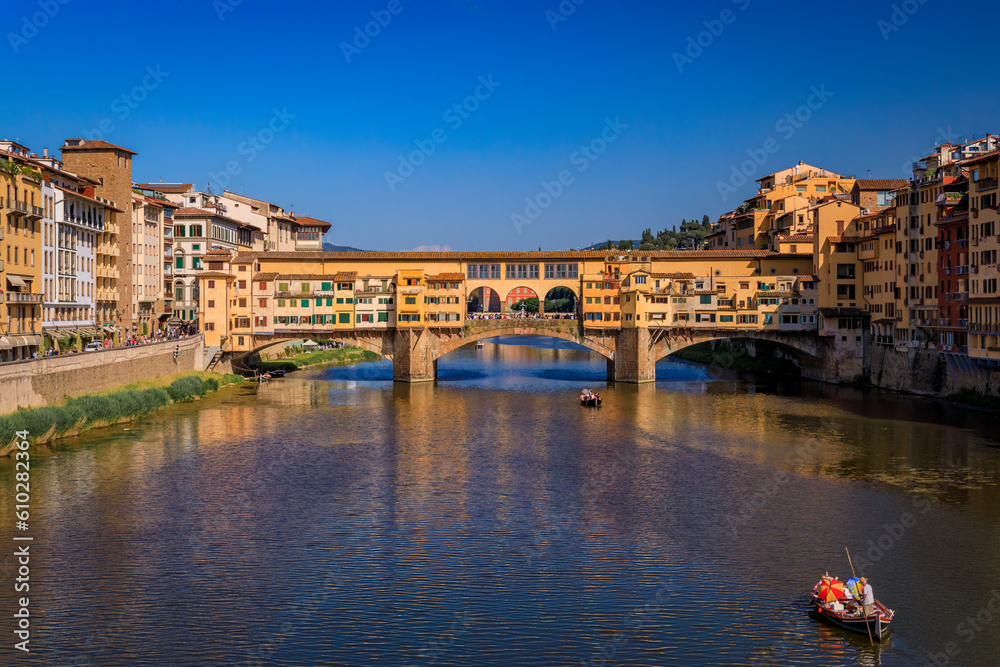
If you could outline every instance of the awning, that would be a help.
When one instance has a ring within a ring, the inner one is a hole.
[[[25,287],[26,285],[23,279],[19,276],[12,274],[7,274],[6,278],[11,285],[15,287]]]
[[[9,350],[13,347],[11,343],[8,338],[9,337],[3,336],[5,337],[0,337],[0,350]]]
[[[55,339],[61,339],[68,338],[76,334],[74,329],[63,329],[59,330],[49,330],[45,332]]]

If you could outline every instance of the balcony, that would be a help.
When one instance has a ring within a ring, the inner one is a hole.
[[[96,276],[104,278],[117,278],[117,271],[115,267],[102,265],[98,265],[96,268]]]
[[[28,214],[29,217],[40,218],[44,217],[44,211],[42,207],[32,206],[34,205],[29,205],[29,209]]]
[[[27,215],[29,207],[27,203],[21,201],[13,200],[8,203],[8,207],[13,211],[23,214]]]
[[[958,321],[958,326],[962,328],[966,328],[968,325],[968,319],[966,318],[959,318]]]
[[[42,304],[44,295],[39,293],[21,292],[12,292],[8,291],[6,294],[6,303]]]
[[[118,294],[117,290],[111,289],[97,289],[97,301],[118,301]]]
[[[100,245],[97,249],[96,254],[100,255],[113,256],[119,256],[120,252],[118,246],[109,244]]]
[[[976,181],[977,191],[981,191],[989,189],[996,188],[998,184],[998,179],[995,177],[991,177],[987,178],[982,178]]]

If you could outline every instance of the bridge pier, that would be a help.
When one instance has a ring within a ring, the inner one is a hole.
[[[619,329],[617,336],[616,352],[613,360],[609,359],[607,364],[608,374],[608,379],[616,382],[637,383],[655,382],[655,358],[649,330],[645,328]]]
[[[396,330],[395,336],[393,358],[393,380],[399,382],[415,382],[432,381],[436,378],[437,364],[437,347],[438,337],[425,329],[415,329],[401,328]]]

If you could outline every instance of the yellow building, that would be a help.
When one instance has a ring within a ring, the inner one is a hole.
[[[972,216],[969,222],[970,242],[971,246],[969,255],[970,285],[968,304],[968,355],[973,358],[1000,362],[1000,298],[998,266],[997,260],[1000,249],[1000,215],[998,211],[998,178],[1000,174],[1000,151],[993,151],[983,156],[966,162],[964,166],[968,170],[969,186],[969,210]]]
[[[464,273],[444,273],[426,277],[426,300],[428,326],[443,327],[456,327],[460,328],[464,325],[466,304],[464,285]]]
[[[397,272],[397,291],[398,299],[396,308],[397,314],[396,328],[419,327],[425,326],[427,321],[426,310],[424,273],[422,269],[404,269]]]
[[[43,290],[42,278],[43,266],[43,241],[41,221],[44,216],[41,190],[42,174],[32,165],[26,148],[13,142],[7,142],[8,149],[0,152],[0,256],[3,297],[0,303],[0,362],[30,358],[41,347]]]
[[[862,300],[862,275],[856,247],[860,239],[856,219],[862,211],[860,207],[842,199],[832,199],[813,205],[808,211],[812,219],[813,238],[813,272],[819,284],[819,308],[858,308]]]
[[[855,179],[800,162],[796,166],[757,179],[758,192],[747,200],[729,216],[719,218],[725,228],[720,236],[717,231],[709,244],[714,247],[740,249],[769,249],[780,250],[780,237],[787,235],[795,236],[807,234],[810,228],[809,209],[819,200],[833,196],[848,197],[855,184]]]
[[[895,329],[899,316],[896,305],[899,297],[899,289],[897,281],[897,246],[894,208],[887,208],[877,212],[859,216],[855,220],[855,226],[861,235],[856,246],[862,274],[862,307],[871,314],[872,343],[895,345]]]

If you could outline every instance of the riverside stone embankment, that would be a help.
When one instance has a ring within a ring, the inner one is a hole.
[[[184,372],[204,370],[204,339],[201,335],[138,346],[112,349],[95,352],[64,355],[0,364],[0,414],[6,414],[23,407],[36,407],[56,403],[67,397],[74,397]]]

